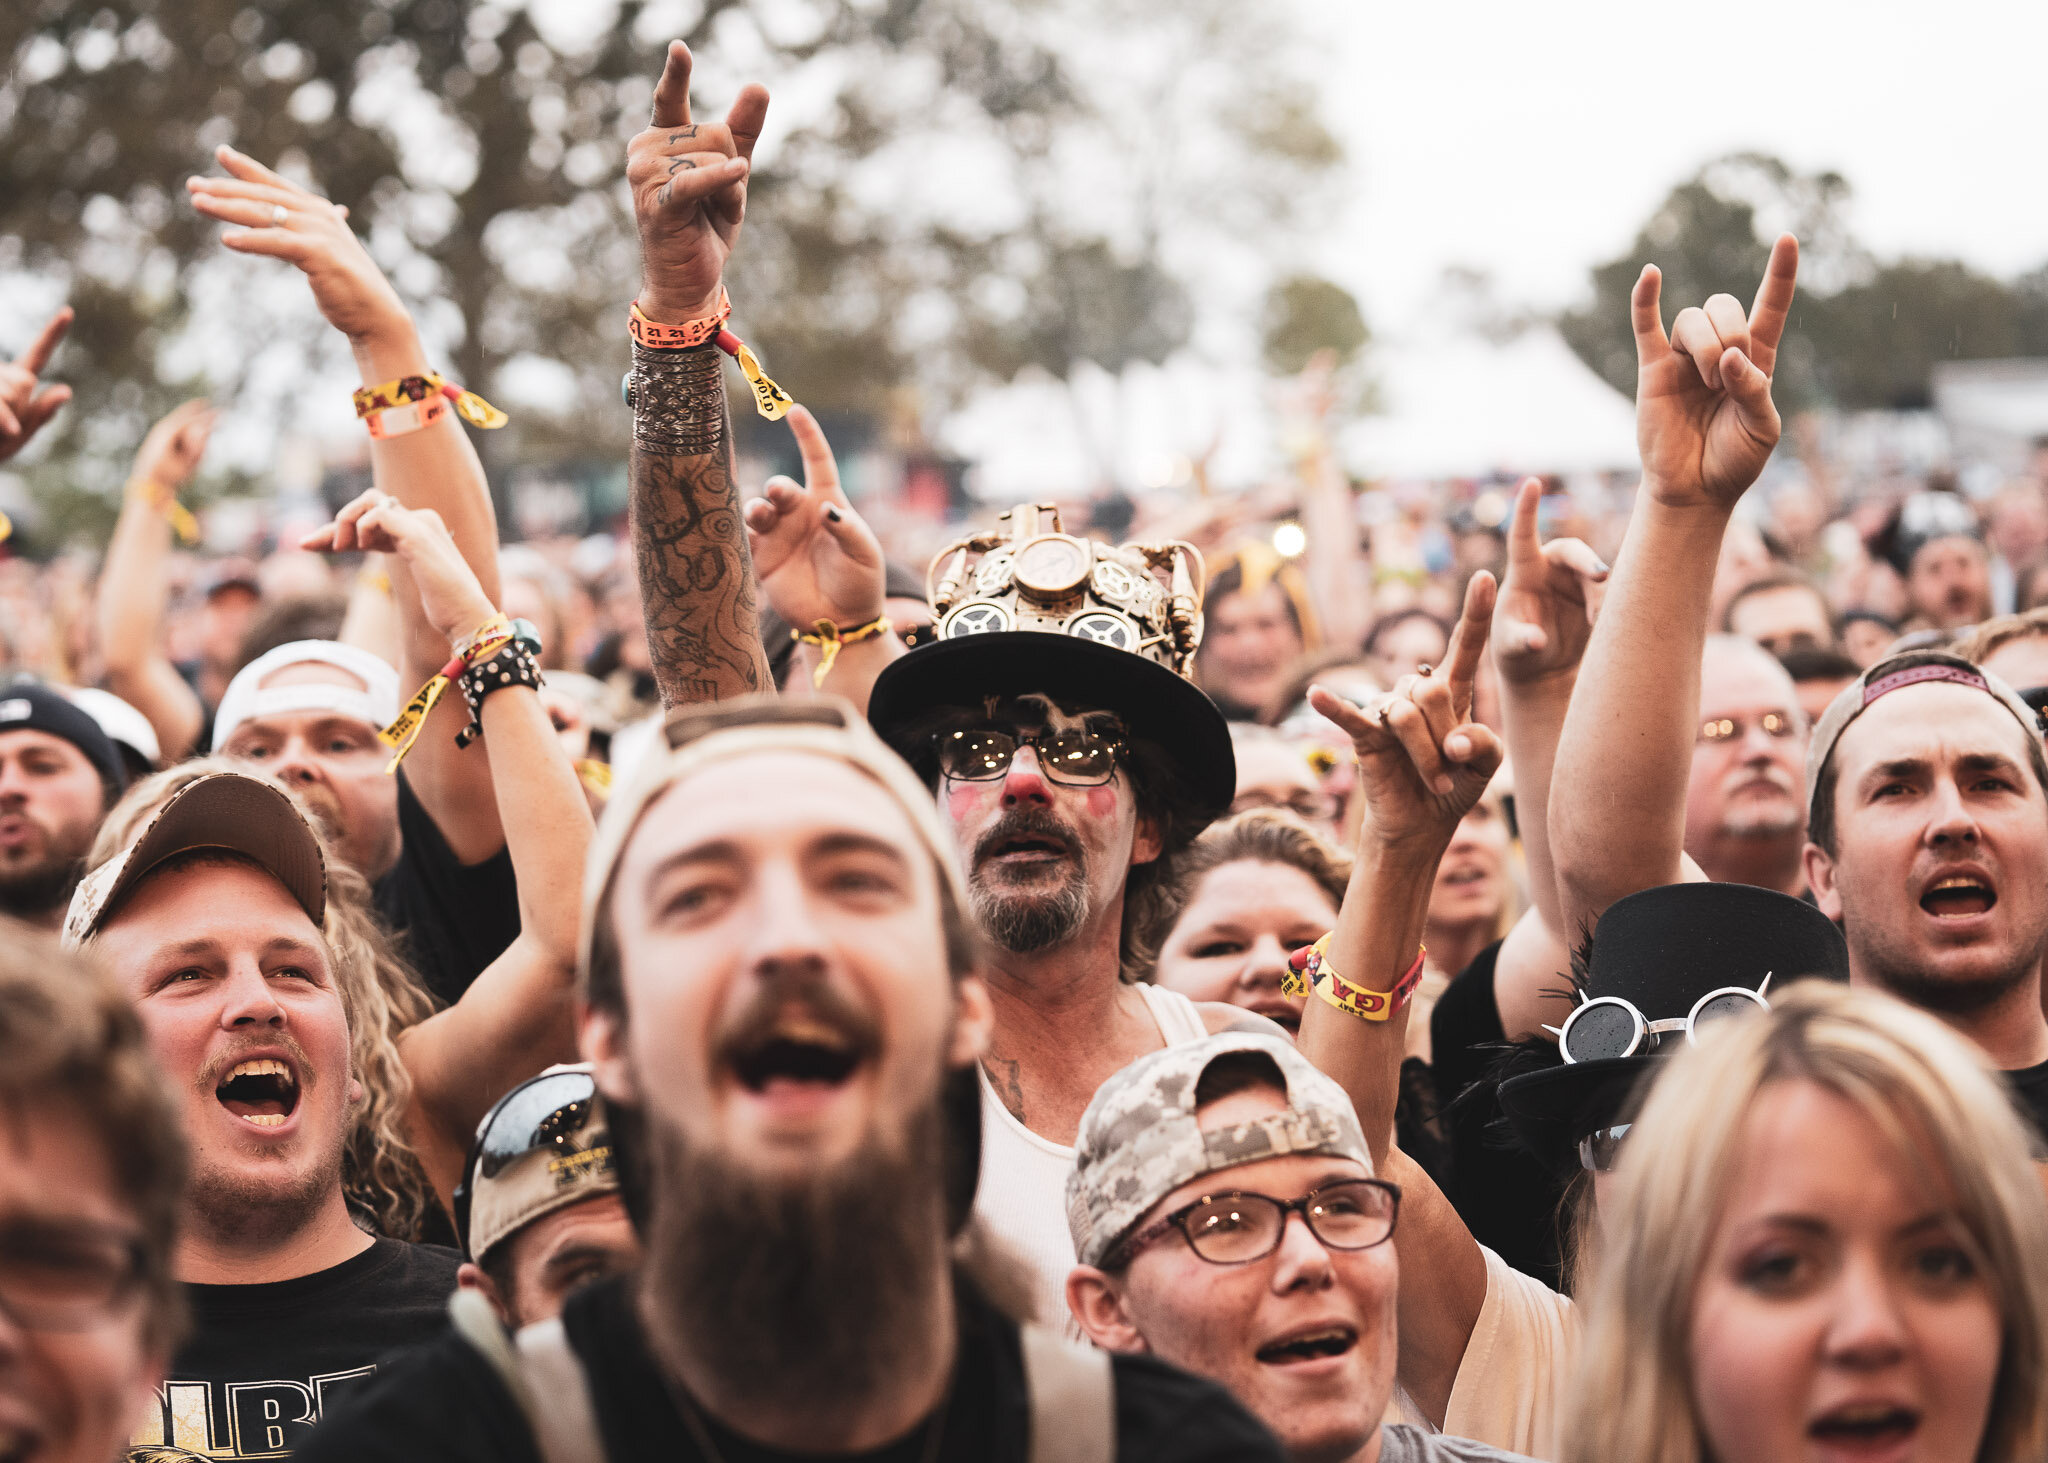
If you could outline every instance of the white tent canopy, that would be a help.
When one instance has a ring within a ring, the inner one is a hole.
[[[1345,464],[1354,475],[1366,478],[1434,478],[1534,473],[1567,474],[1632,469],[1638,461],[1633,403],[1593,372],[1551,327],[1538,325],[1500,344],[1473,334],[1377,347],[1371,360],[1381,410],[1346,427],[1339,438]]]

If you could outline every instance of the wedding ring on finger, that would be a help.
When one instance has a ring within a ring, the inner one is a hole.
[[[287,209],[281,204],[274,204],[271,213],[271,227],[283,227],[289,215]]]

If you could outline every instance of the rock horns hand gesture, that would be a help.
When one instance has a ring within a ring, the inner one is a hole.
[[[765,483],[763,496],[747,504],[744,515],[749,547],[762,591],[772,609],[794,627],[808,632],[819,619],[847,629],[873,621],[884,612],[885,570],[880,543],[843,494],[832,450],[813,416],[800,404],[789,411],[787,421],[801,452],[805,482],[802,486],[780,475]]]
[[[638,302],[644,315],[663,324],[680,324],[712,315],[717,307],[724,266],[734,246],[744,214],[751,156],[764,124],[769,102],[768,90],[755,83],[742,88],[723,122],[693,122],[689,94],[693,57],[684,42],[674,40],[668,48],[664,71],[655,89],[650,126],[629,142],[627,176],[641,241],[642,287]]]
[[[1789,233],[1777,239],[1751,309],[1746,315],[1736,298],[1722,293],[1679,313],[1667,339],[1660,311],[1661,274],[1653,264],[1645,267],[1632,293],[1632,320],[1639,361],[1637,409],[1639,443],[1646,487],[1657,502],[1676,507],[1708,506],[1727,511],[1760,474],[1781,433],[1780,417],[1771,397],[1772,376],[1795,289],[1798,243]]]
[[[1358,706],[1318,685],[1310,689],[1311,705],[1352,737],[1367,811],[1361,837],[1391,848],[1433,843],[1439,855],[1465,813],[1478,801],[1502,760],[1503,746],[1492,729],[1472,720],[1474,678],[1487,645],[1497,590],[1492,574],[1481,571],[1468,582],[1463,610],[1442,664],[1428,673],[1403,675],[1392,690]]]
[[[75,317],[69,306],[58,309],[25,352],[12,362],[0,360],[0,462],[17,454],[71,397],[71,387],[59,384],[39,388],[39,375],[45,370]]]

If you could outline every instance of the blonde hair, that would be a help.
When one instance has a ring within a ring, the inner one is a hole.
[[[1206,875],[1225,864],[1245,861],[1274,863],[1294,868],[1307,875],[1336,906],[1340,908],[1351,876],[1352,858],[1290,811],[1257,807],[1228,817],[1205,830],[1181,856],[1170,894],[1153,909],[1135,933],[1134,947],[1139,957],[1135,967],[1138,980],[1153,982],[1160,952]]]
[[[2048,1202],[2029,1156],[2028,1136],[2007,1089],[1973,1047],[1932,1017],[1881,994],[1810,980],[1788,990],[1766,1017],[1734,1024],[1700,1048],[1682,1053],[1655,1085],[1625,1147],[1612,1204],[1602,1208],[1601,1229],[1608,1238],[1592,1272],[1581,1363],[1564,1418],[1562,1463],[1700,1463],[1708,1454],[1695,1405],[1689,1357],[1696,1290],[1725,1211],[1749,1113],[1768,1083],[1810,1081],[1860,1109],[1910,1168],[1948,1194],[2001,1315],[2000,1362],[1985,1434],[1976,1457],[1983,1463],[2033,1463],[2048,1453]]]
[[[434,1013],[435,1001],[398,954],[372,913],[370,884],[358,871],[340,861],[317,819],[294,797],[319,841],[326,866],[328,899],[323,934],[342,999],[350,1040],[352,1066],[365,1094],[353,1112],[344,1155],[343,1188],[351,1206],[368,1217],[377,1232],[401,1239],[419,1239],[437,1198],[408,1135],[407,1120],[412,1101],[412,1080],[395,1043],[399,1033]],[[99,866],[128,844],[163,803],[199,777],[227,771],[269,782],[290,794],[290,789],[244,760],[215,755],[186,761],[132,785],[105,819],[88,857],[88,869]]]
[[[2017,614],[1995,617],[1980,623],[1949,647],[1956,654],[1978,665],[2005,645],[2025,639],[2048,636],[2048,607],[2025,610]]]

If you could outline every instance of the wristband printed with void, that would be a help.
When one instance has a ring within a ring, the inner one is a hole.
[[[755,351],[723,325],[732,310],[729,298],[721,288],[720,309],[714,316],[682,326],[666,326],[647,320],[635,303],[629,316],[634,339],[645,348],[668,349],[688,349],[708,341],[736,361],[752,389],[758,414],[768,420],[781,420],[795,402],[766,372]],[[675,336],[675,342],[658,343],[645,337],[644,330],[666,331]],[[623,384],[629,405],[632,401],[630,372]],[[687,344],[679,344],[686,334],[690,337]]]
[[[451,408],[449,399],[436,395],[419,402],[370,411],[360,418],[372,440],[384,440],[420,430],[444,417]]]

